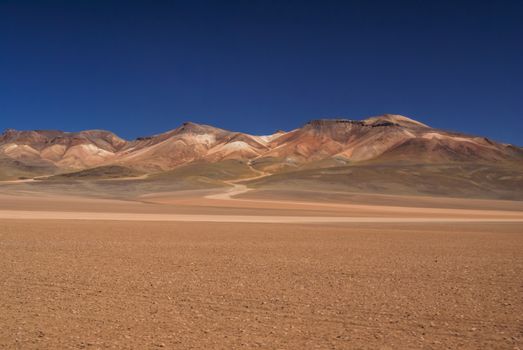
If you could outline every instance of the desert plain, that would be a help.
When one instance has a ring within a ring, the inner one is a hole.
[[[243,349],[294,350],[523,350],[523,44],[523,0],[483,1],[0,1],[0,286],[0,350],[122,349],[227,350]]]
[[[238,349],[523,349],[523,203],[519,201],[339,193],[334,191],[254,190],[237,183],[225,188],[125,195],[93,190],[100,184],[78,186],[76,191],[22,182],[0,184],[0,348],[13,349],[111,348],[116,349]],[[108,182],[112,188],[121,182]]]

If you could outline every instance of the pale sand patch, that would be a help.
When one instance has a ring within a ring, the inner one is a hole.
[[[243,215],[202,215],[180,214],[149,214],[127,213],[76,212],[54,211],[34,211],[12,210],[0,210],[0,219],[47,220],[86,220],[131,221],[155,221],[202,222],[257,223],[294,223],[298,224],[311,223],[438,223],[461,222],[471,223],[486,222],[523,222],[523,218],[508,217],[506,218],[464,218],[442,217],[332,217],[312,216],[308,217],[304,216],[265,216]]]

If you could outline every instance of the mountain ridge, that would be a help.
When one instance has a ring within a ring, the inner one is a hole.
[[[102,166],[123,166],[147,173],[167,171],[194,162],[219,162],[227,160],[247,161],[259,170],[271,173],[322,163],[339,164],[370,162],[410,162],[417,163],[474,162],[508,162],[523,163],[523,149],[517,146],[493,141],[488,138],[441,130],[404,116],[391,114],[386,114],[359,120],[340,118],[311,120],[302,126],[290,131],[278,131],[270,135],[255,135],[223,129],[209,125],[185,122],[178,127],[163,133],[126,140],[109,131],[96,129],[73,132],[66,132],[58,130],[24,130],[6,129],[0,136],[0,159],[12,160],[4,163],[16,168],[39,167],[39,175],[48,166],[50,174],[77,171]]]

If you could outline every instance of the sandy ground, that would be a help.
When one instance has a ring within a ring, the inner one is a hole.
[[[180,222],[215,222],[238,223],[328,223],[427,223],[450,222],[472,222],[476,223],[489,222],[516,222],[523,223],[523,218],[510,216],[506,217],[471,217],[469,218],[459,217],[364,217],[297,216],[240,215],[178,214],[145,214],[123,213],[81,212],[41,211],[6,210],[0,211],[0,219],[48,220],[92,220],[115,221],[149,221]],[[489,212],[490,216],[494,215]]]
[[[0,348],[13,349],[109,348],[122,349],[231,349],[236,348],[301,349],[523,349],[523,212],[521,202],[364,195],[280,193],[247,191],[238,183],[228,189],[152,194],[126,200],[4,190],[0,194]]]
[[[389,205],[382,203],[373,204],[367,203],[338,202],[298,201],[291,198],[286,199],[254,198],[236,197],[249,191],[244,185],[236,185],[232,188],[216,193],[205,191],[189,191],[182,193],[169,193],[145,195],[135,200],[100,199],[44,194],[26,193],[22,195],[0,194],[0,219],[40,219],[89,220],[158,221],[212,222],[291,223],[343,223],[376,222],[386,223],[399,222],[523,222],[523,210],[517,210],[517,204],[503,206],[494,204],[489,207],[498,209],[470,209],[466,208],[414,207],[415,203],[402,204],[398,205],[391,201]],[[472,204],[478,201],[470,200]]]
[[[175,348],[180,349],[226,349],[239,348],[290,349],[514,349],[523,347],[523,285],[523,238],[520,224],[375,224],[321,225],[135,222],[116,221],[0,220],[0,348],[15,349],[102,348],[133,349]]]

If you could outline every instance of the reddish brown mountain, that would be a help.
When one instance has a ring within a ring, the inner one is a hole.
[[[161,172],[194,162],[219,162],[232,159],[247,161],[259,169],[271,172],[277,172],[282,169],[309,167],[319,167],[362,162],[411,162],[424,164],[454,162],[523,162],[523,150],[517,147],[498,143],[482,137],[476,137],[434,129],[417,121],[398,115],[384,115],[361,120],[333,119],[314,120],[300,128],[287,132],[280,132],[266,136],[258,136],[224,130],[210,126],[187,123],[173,130],[162,134],[125,141],[109,131],[93,130],[72,133],[59,131],[24,131],[6,130],[0,137],[0,157],[2,163],[14,167],[48,167],[49,172],[64,172],[108,165],[117,165],[149,172]]]
[[[191,123],[185,123],[178,128],[163,134],[141,138],[128,143],[118,155],[115,163],[148,170],[168,170],[180,165],[196,161],[204,161],[215,162],[230,159],[250,159],[258,157],[269,150],[267,143],[270,138],[259,137],[241,133],[228,131],[210,126]]]
[[[323,161],[329,159],[342,164],[367,161],[388,161],[399,160],[422,163],[464,161],[523,161],[523,152],[518,147],[496,143],[481,137],[475,137],[438,130],[403,116],[393,115],[384,115],[360,121],[355,120],[339,119],[313,120],[303,127],[285,134],[269,143],[270,150],[255,161],[260,164],[273,164],[269,167],[274,170],[284,165],[298,167],[305,163]]]
[[[120,151],[128,143],[109,131],[91,130],[74,133],[48,130],[20,131],[9,129],[0,136],[0,156],[22,162],[29,165],[47,165],[65,169],[82,169],[98,165],[114,158],[116,153]]]

